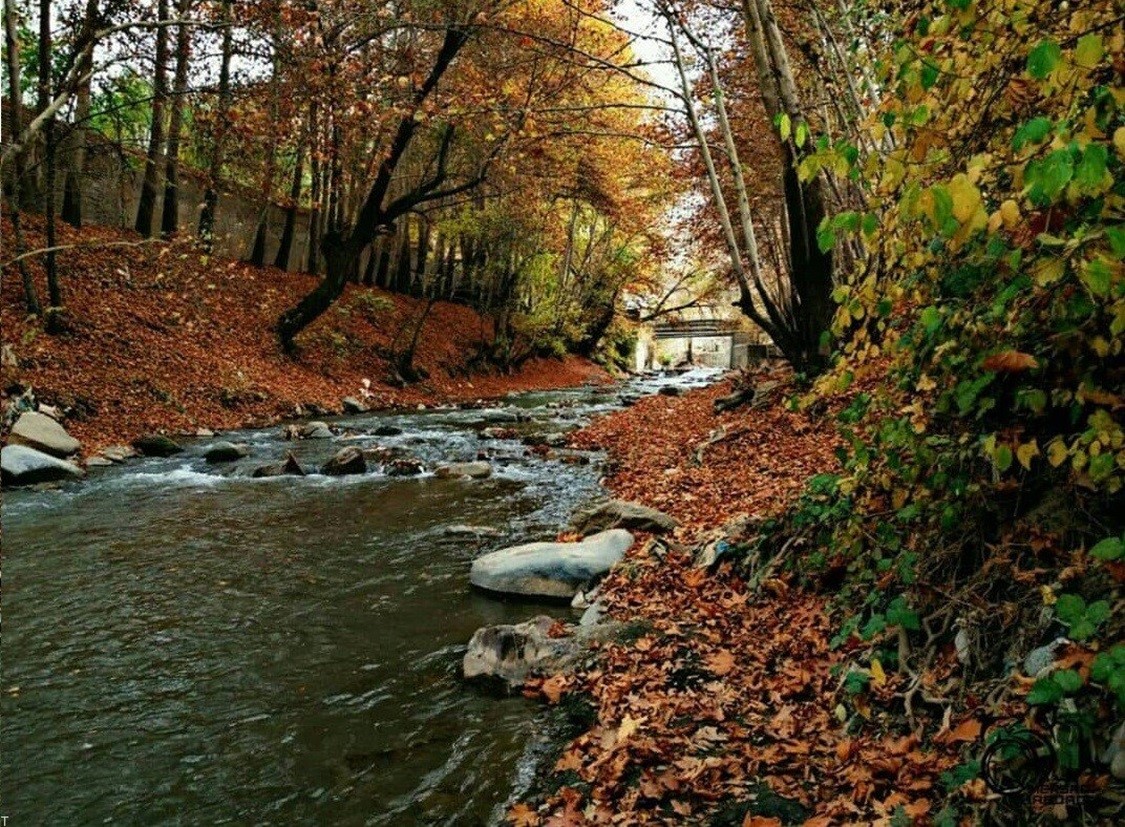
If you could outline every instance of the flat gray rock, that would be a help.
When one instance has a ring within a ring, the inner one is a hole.
[[[470,572],[470,582],[478,588],[505,594],[571,599],[575,593],[587,583],[602,576],[621,559],[633,542],[633,535],[624,529],[614,529],[591,536],[580,542],[536,542],[499,550],[482,556],[473,561]]]
[[[445,464],[436,468],[434,473],[437,478],[452,478],[467,477],[476,479],[489,477],[492,472],[492,466],[486,461],[474,461],[472,462],[461,462]]]
[[[71,479],[80,479],[83,475],[83,470],[76,465],[25,445],[9,445],[0,450],[0,476],[4,485],[25,485]]]
[[[9,436],[9,444],[23,445],[57,457],[64,458],[78,452],[81,443],[69,434],[56,420],[40,412],[29,411],[21,414],[13,427]]]
[[[669,515],[641,504],[622,500],[609,500],[578,512],[571,520],[571,529],[584,536],[612,528],[623,528],[636,531],[643,531],[655,534],[663,534],[674,530],[678,522]]]

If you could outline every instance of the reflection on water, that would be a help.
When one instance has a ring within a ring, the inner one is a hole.
[[[515,768],[535,725],[536,706],[517,698],[498,700],[461,685],[458,668],[465,643],[479,625],[524,620],[545,607],[494,600],[468,590],[467,564],[480,551],[555,533],[576,507],[597,494],[597,468],[534,458],[515,440],[481,442],[474,431],[482,411],[445,411],[347,418],[337,423],[360,430],[389,422],[405,429],[399,436],[361,438],[354,444],[399,446],[431,463],[490,454],[497,472],[485,481],[389,478],[374,469],[363,477],[250,479],[249,470],[293,450],[307,467],[318,464],[340,447],[340,440],[284,443],[273,430],[235,435],[253,446],[252,457],[228,466],[209,466],[200,459],[206,443],[191,446],[186,455],[97,471],[88,482],[59,491],[6,493],[4,498],[3,669],[0,702],[0,810],[29,824],[161,823],[482,824],[492,821],[512,791]],[[526,396],[512,401],[532,418],[516,427],[529,434],[564,430],[615,404],[615,397],[579,390]],[[502,528],[502,539],[448,538],[441,530],[454,522]]]

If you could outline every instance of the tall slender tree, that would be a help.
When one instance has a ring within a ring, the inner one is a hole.
[[[161,168],[161,157],[165,147],[165,122],[164,111],[167,95],[168,25],[161,25],[155,31],[156,39],[150,133],[144,173],[138,204],[138,209],[134,229],[144,237],[152,237]],[[157,21],[166,24],[169,20],[169,0],[157,0]]]
[[[182,22],[177,26],[175,57],[175,65],[171,101],[167,147],[165,157],[164,192],[161,222],[161,232],[166,238],[178,232],[179,218],[179,156],[184,124],[192,34],[190,25]],[[182,21],[187,20],[191,12],[193,0],[179,0],[177,7],[177,17]]]
[[[229,112],[232,98],[231,87],[231,65],[233,50],[233,29],[232,0],[222,0],[220,22],[222,29],[222,41],[217,101],[213,119],[210,158],[202,209],[199,217],[198,232],[205,249],[212,249],[214,242],[214,234],[219,195],[218,190],[222,173]]]

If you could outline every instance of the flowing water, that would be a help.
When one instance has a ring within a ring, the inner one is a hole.
[[[504,411],[451,410],[347,417],[333,424],[360,434],[382,424],[402,427],[401,435],[284,442],[276,429],[223,436],[252,445],[251,457],[229,465],[208,465],[201,457],[212,440],[191,443],[184,454],[92,471],[88,480],[56,491],[6,491],[3,503],[3,654],[0,705],[0,811],[22,824],[482,824],[494,822],[526,773],[525,748],[538,726],[539,707],[520,698],[498,699],[460,682],[459,667],[465,644],[478,626],[522,620],[545,611],[567,617],[570,607],[511,602],[473,592],[466,581],[471,558],[492,548],[555,535],[576,508],[599,495],[597,462],[583,465],[532,456],[518,440],[481,441],[476,434],[483,419],[521,417],[521,433],[565,432],[617,404],[617,396],[588,388],[513,397]],[[249,471],[292,450],[307,468],[316,467],[344,444],[398,446],[432,465],[488,453],[496,471],[486,481],[386,476],[376,467],[363,476],[252,479]],[[444,530],[454,523],[500,528],[500,538],[449,537]],[[632,383],[624,392],[651,393],[668,379]],[[700,385],[712,376],[693,372],[672,381]]]

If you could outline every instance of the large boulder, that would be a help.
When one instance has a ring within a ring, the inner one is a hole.
[[[665,513],[638,503],[621,500],[609,500],[590,507],[579,512],[572,518],[570,529],[584,536],[614,528],[621,528],[658,534],[668,533],[677,527],[677,521]]]
[[[159,434],[150,434],[139,438],[132,443],[134,448],[145,456],[160,457],[168,457],[183,452],[184,448],[167,436]]]
[[[337,476],[364,474],[367,470],[366,462],[362,451],[357,446],[348,446],[339,451],[320,468],[321,473],[326,475]]]
[[[260,466],[253,471],[252,476],[256,478],[266,477],[289,476],[305,476],[306,473],[292,453],[288,453],[284,462]]]
[[[227,441],[220,441],[211,446],[205,453],[205,460],[209,463],[218,463],[231,462],[248,456],[250,451],[249,446],[242,444],[238,444]]]
[[[25,445],[9,445],[0,450],[0,476],[4,485],[25,485],[71,479],[77,479],[83,476],[82,469],[71,463]]]
[[[23,445],[57,457],[64,458],[77,453],[80,448],[80,442],[70,435],[57,421],[46,414],[34,411],[29,411],[21,414],[15,423],[9,435],[9,444]]]
[[[435,469],[435,476],[439,478],[456,478],[467,477],[475,479],[489,477],[492,472],[492,466],[486,461],[473,461],[471,462],[460,462],[441,465]]]
[[[580,542],[536,542],[499,550],[481,556],[472,562],[469,581],[476,587],[494,592],[527,596],[569,599],[588,583],[601,577],[622,558],[633,542],[633,535],[624,529],[615,529],[591,536]]]

